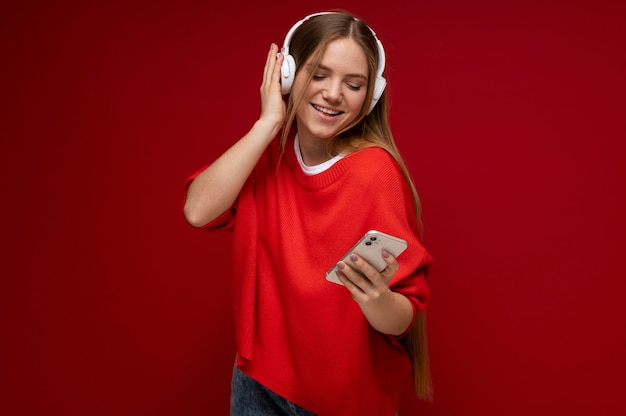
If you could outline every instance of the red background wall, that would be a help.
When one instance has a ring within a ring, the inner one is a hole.
[[[386,46],[394,131],[421,193],[427,229],[426,244],[437,260],[431,282],[434,295],[428,316],[436,399],[432,406],[406,396],[401,415],[625,415],[623,397],[626,341],[623,299],[626,288],[625,231],[626,139],[624,92],[626,17],[620,1],[539,2],[465,1],[363,3],[359,0],[333,2],[322,0],[308,5],[275,1],[255,2],[125,2],[15,2],[1,6],[2,89],[1,128],[2,228],[0,274],[1,311],[0,402],[2,414],[124,415],[227,414],[230,373],[234,355],[228,276],[229,235],[196,233],[183,222],[180,188],[187,175],[222,152],[248,129],[259,113],[258,91],[265,54],[271,42],[281,43],[290,25],[308,13],[334,7],[346,8],[368,20]]]

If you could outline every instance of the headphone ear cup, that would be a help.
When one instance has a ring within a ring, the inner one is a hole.
[[[382,95],[386,86],[386,80],[383,76],[378,76],[376,79],[373,92],[372,101],[369,108],[368,113],[369,114],[373,109]]]
[[[283,95],[289,94],[291,90],[295,76],[296,68],[295,60],[291,55],[287,54],[284,58],[283,62],[281,66],[281,90]]]

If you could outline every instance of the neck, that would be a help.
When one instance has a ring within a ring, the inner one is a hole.
[[[330,160],[334,155],[329,152],[327,145],[327,141],[318,139],[314,141],[304,139],[300,134],[298,137],[300,150],[303,161],[307,166],[315,166]]]

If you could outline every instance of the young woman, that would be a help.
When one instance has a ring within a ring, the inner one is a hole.
[[[184,213],[191,226],[211,230],[233,231],[233,291],[238,354],[233,374],[231,405],[231,415],[394,415],[405,384],[413,379],[419,396],[428,398],[431,393],[423,312],[429,297],[426,274],[431,258],[421,244],[420,207],[414,186],[392,138],[386,107],[383,46],[364,21],[342,11],[313,14],[298,22],[288,34],[281,54],[273,43],[267,56],[261,89],[262,113],[249,132],[215,161],[189,178]],[[371,228],[407,240],[409,248],[397,259],[386,251],[380,253],[387,266],[381,273],[356,254],[350,258],[352,266],[338,259]],[[336,264],[338,284],[325,279],[325,273]]]

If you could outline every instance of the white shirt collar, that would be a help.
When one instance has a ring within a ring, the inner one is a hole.
[[[305,165],[302,156],[299,144],[299,139],[296,133],[294,141],[294,148],[296,155],[298,161],[303,171],[307,175],[313,175],[321,173],[328,169],[338,161],[342,159],[344,156],[343,154],[339,154],[336,156],[320,164],[312,166]]]

